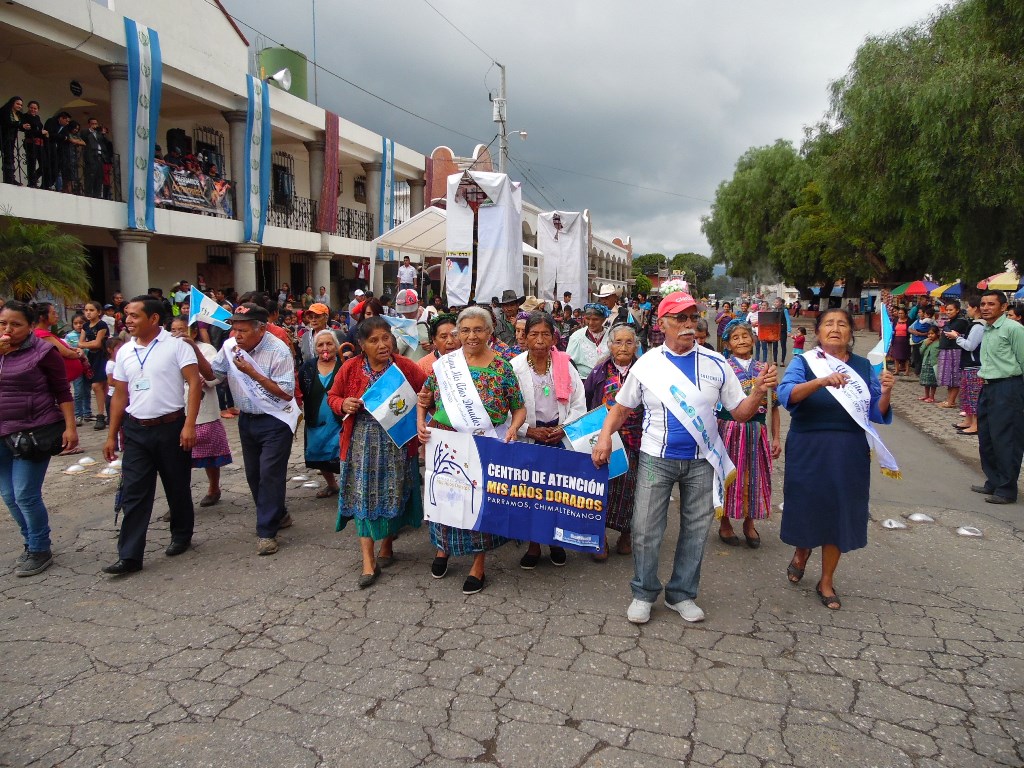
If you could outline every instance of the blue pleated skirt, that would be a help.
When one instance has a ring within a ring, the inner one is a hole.
[[[867,538],[870,479],[870,452],[864,432],[823,431],[815,432],[790,432],[787,436],[785,451],[784,506],[780,531],[782,541],[795,547],[816,548],[826,544],[836,545],[842,553],[865,547]]]

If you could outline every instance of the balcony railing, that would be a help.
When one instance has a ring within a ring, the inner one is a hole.
[[[266,224],[272,226],[307,232],[315,231],[317,205],[316,201],[306,198],[295,196],[276,200],[272,197],[267,214]]]
[[[85,167],[83,157],[83,147],[69,144],[60,148],[57,156],[48,159],[44,146],[43,157],[33,179],[29,180],[28,165],[23,145],[19,140],[16,148],[15,161],[15,180],[21,185],[40,187],[45,179],[51,179],[50,189],[80,196],[86,195],[87,189]],[[122,202],[119,156],[113,153],[111,160],[99,169],[94,197]],[[52,171],[48,173],[45,169],[45,163],[52,163]]]
[[[372,240],[375,236],[374,217],[370,212],[339,206],[336,228],[334,234],[348,238],[366,241]]]

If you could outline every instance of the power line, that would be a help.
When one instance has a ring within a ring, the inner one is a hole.
[[[479,137],[471,136],[448,126],[439,123],[403,107],[349,80],[337,73],[314,61],[310,63],[314,68],[343,82],[361,92],[415,118],[459,136],[481,144]],[[222,7],[217,5],[211,0],[204,1],[219,11],[225,13],[236,22],[259,34],[278,46],[285,47],[283,43],[227,11]]]
[[[446,16],[440,11],[428,0],[422,1],[436,13],[460,35],[476,48],[493,63],[497,63],[495,58],[489,54],[479,45],[457,26]]]

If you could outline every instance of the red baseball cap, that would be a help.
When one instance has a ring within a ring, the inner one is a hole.
[[[692,308],[696,308],[703,311],[705,307],[697,302],[690,294],[682,291],[678,291],[669,294],[662,299],[658,307],[657,313],[658,319],[667,314],[674,314]]]

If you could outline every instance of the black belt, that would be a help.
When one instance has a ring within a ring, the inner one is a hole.
[[[174,422],[185,417],[185,409],[180,409],[174,412],[159,417],[148,419],[140,419],[129,415],[129,418],[135,423],[143,427],[147,427],[170,423]]]

